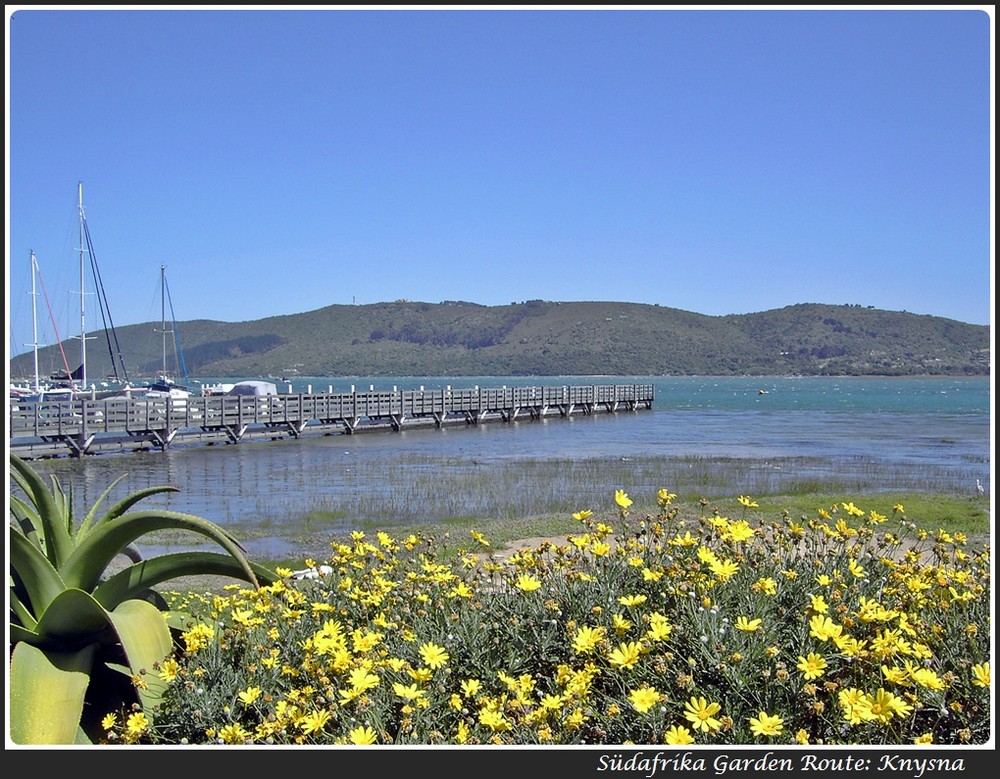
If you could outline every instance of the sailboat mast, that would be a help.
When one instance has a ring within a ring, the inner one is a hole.
[[[162,344],[162,375],[165,382],[167,378],[167,355],[166,338],[167,334],[165,313],[166,309],[165,274],[165,265],[161,265],[161,322]]]
[[[86,356],[86,340],[85,297],[86,292],[85,283],[85,264],[84,260],[85,246],[85,218],[82,191],[82,182],[78,182],[79,243],[80,304],[80,331],[81,353],[81,389],[85,389],[87,385]]]
[[[39,378],[38,349],[37,301],[36,283],[37,271],[37,257],[32,249],[30,254],[32,275],[31,280],[33,349],[34,389],[36,396],[41,390]]]

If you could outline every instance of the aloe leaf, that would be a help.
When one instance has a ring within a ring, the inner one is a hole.
[[[87,530],[97,513],[99,507],[117,485],[125,478],[126,474],[122,474],[109,485],[100,495],[81,522],[77,532],[78,537],[86,534]]]
[[[51,490],[56,502],[58,509],[57,517],[63,521],[64,527],[68,537],[72,540],[74,528],[73,529],[72,500],[72,493],[67,494],[64,490],[61,483],[55,475],[50,476],[51,486]]]
[[[218,575],[245,581],[255,585],[259,582],[272,583],[279,578],[274,571],[255,563],[248,563],[257,579],[251,579],[242,564],[230,556],[215,552],[178,552],[164,554],[138,562],[111,576],[96,587],[93,592],[94,598],[106,608],[113,608],[117,604],[130,599],[142,597],[144,592],[160,583],[186,576]]]
[[[27,596],[28,602],[21,604],[29,609],[37,621],[50,604],[66,587],[65,583],[50,561],[33,543],[20,533],[9,533],[9,562],[12,572],[16,572],[16,585]]]
[[[32,628],[19,625],[10,622],[8,626],[9,634],[9,641],[12,646],[22,641],[28,643],[35,645],[42,643],[41,638]]]
[[[37,511],[27,503],[16,496],[9,496],[9,512],[14,521],[14,527],[17,529],[44,553],[44,547],[43,540],[38,530],[40,523]]]
[[[146,488],[138,491],[127,496],[110,508],[101,519],[100,523],[113,520],[127,513],[134,505],[148,497],[168,492],[181,492],[178,487],[170,485],[163,485]],[[96,514],[96,508],[104,497],[103,494],[98,502],[92,509],[90,515]]]
[[[132,675],[143,680],[146,685],[140,685],[137,690],[144,708],[151,709],[158,701],[165,686],[155,673],[155,667],[169,655],[172,649],[171,635],[164,614],[151,604],[140,600],[129,600],[120,604],[109,615],[125,653]]]
[[[89,645],[75,652],[45,652],[29,643],[17,643],[12,652],[9,673],[9,734],[14,743],[25,745],[71,744],[78,741],[79,725],[97,645]]]
[[[125,478],[124,473],[110,485],[101,495],[93,505],[81,523],[77,533],[77,538],[87,534],[92,524],[98,525],[115,520],[130,510],[134,505],[151,496],[168,492],[179,492],[180,488],[170,485],[155,486],[142,489],[128,495],[110,508],[100,519],[96,519],[98,510],[111,491]]]
[[[54,600],[39,622],[37,635],[20,637],[28,639],[17,643],[16,647],[43,644],[37,648],[45,655],[56,657],[73,656],[72,647],[91,647],[90,664],[87,668],[92,683],[95,677],[102,680],[100,684],[91,684],[85,695],[89,709],[103,713],[119,710],[137,700],[148,710],[157,704],[165,687],[155,673],[156,666],[170,654],[172,647],[170,631],[164,614],[152,604],[139,600],[126,601],[111,611],[104,610],[88,593],[77,590],[68,590]],[[72,708],[77,724],[83,715],[80,707]],[[93,664],[99,660],[101,666],[114,672],[111,677]],[[29,681],[21,680],[25,696],[29,695]],[[38,684],[49,684],[49,678],[42,677]],[[141,685],[134,684],[132,679],[144,681]],[[119,678],[120,682],[113,681],[112,676]],[[59,738],[68,738],[64,732]]]
[[[45,553],[56,568],[71,554],[74,544],[67,522],[72,520],[65,516],[65,500],[61,499],[62,491],[57,478],[53,476],[51,489],[42,477],[26,463],[15,455],[10,454],[10,474],[36,508],[41,526],[38,530],[45,541]]]
[[[77,589],[66,589],[55,598],[39,618],[35,631],[46,644],[66,648],[73,648],[94,642],[107,643],[115,639],[111,631],[114,626],[109,617],[109,613],[88,593]]]
[[[19,628],[26,630],[29,634],[34,632],[37,620],[27,604],[24,603],[18,593],[12,589],[9,596],[10,616],[9,626],[12,633]],[[25,640],[20,638],[16,639],[12,637],[10,642],[15,644],[17,640]]]
[[[67,584],[87,590],[95,589],[101,576],[118,553],[139,538],[155,531],[166,529],[180,529],[206,536],[224,548],[240,565],[248,580],[256,587],[258,583],[254,572],[245,556],[244,549],[231,535],[215,524],[197,516],[168,511],[141,511],[123,515],[113,522],[94,528],[87,538],[82,541],[60,571]]]

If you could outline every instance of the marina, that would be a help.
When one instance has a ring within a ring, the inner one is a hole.
[[[40,474],[59,477],[83,513],[113,484],[111,503],[156,485],[175,485],[179,490],[150,498],[151,505],[207,518],[235,532],[255,555],[272,559],[286,555],[323,554],[330,533],[448,521],[456,517],[515,518],[604,507],[619,488],[634,496],[655,496],[658,489],[709,497],[720,494],[777,495],[824,489],[847,496],[876,492],[929,491],[978,497],[976,479],[992,494],[991,395],[988,378],[843,378],[580,376],[530,377],[498,376],[305,376],[292,379],[292,388],[279,397],[375,390],[473,390],[479,387],[653,385],[654,408],[633,413],[580,413],[536,419],[520,414],[510,423],[435,425],[433,420],[382,434],[310,435],[311,424],[299,438],[238,445],[180,445],[73,457],[67,450],[33,461]],[[234,383],[237,376],[200,377],[201,392]]]
[[[8,414],[9,451],[25,459],[94,454],[102,452],[163,450],[180,444],[234,444],[255,440],[279,440],[310,435],[351,435],[364,432],[395,431],[412,428],[479,424],[652,409],[655,391],[652,383],[574,386],[473,388],[345,393],[254,395],[213,395],[184,397],[117,397],[100,400],[83,398],[53,401],[10,401]]]

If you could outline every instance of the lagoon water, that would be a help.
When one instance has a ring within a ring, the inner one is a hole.
[[[990,494],[992,467],[991,385],[988,378],[593,377],[299,378],[278,384],[283,391],[339,392],[398,389],[653,383],[656,391],[653,410],[429,429],[313,437],[275,442],[178,446],[163,452],[104,454],[84,458],[35,461],[39,471],[57,473],[64,486],[73,488],[78,507],[90,506],[114,479],[125,474],[110,499],[153,485],[172,484],[181,491],[144,500],[140,507],[160,506],[205,517],[241,535],[253,536],[274,554],[286,528],[311,523],[337,532],[380,524],[395,526],[458,517],[511,517],[603,507],[612,502],[615,488],[634,496],[653,495],[661,487],[704,495],[766,494],[797,486],[822,484],[841,491],[930,490],[975,496],[977,479]],[[205,378],[205,384],[234,379]]]

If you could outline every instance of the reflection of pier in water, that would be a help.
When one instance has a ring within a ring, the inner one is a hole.
[[[296,438],[314,434],[328,435],[400,430],[413,427],[438,427],[540,419],[544,417],[651,409],[654,397],[653,384],[585,385],[581,386],[475,388],[408,391],[250,396],[209,396],[180,399],[128,397],[91,400],[25,402],[11,401],[9,407],[10,452],[26,458],[66,455],[78,456],[105,451],[164,449],[177,443],[232,444],[247,440]]]

